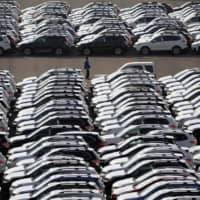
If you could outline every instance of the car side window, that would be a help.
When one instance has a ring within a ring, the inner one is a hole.
[[[101,37],[101,38],[96,39],[95,43],[100,44],[104,43],[105,41],[105,37]]]
[[[173,136],[174,136],[176,140],[180,141],[187,140],[187,136],[183,134],[173,134]]]
[[[163,40],[166,41],[175,41],[180,39],[180,37],[178,36],[163,36]]]
[[[141,119],[137,119],[139,120],[135,120],[134,122],[130,123],[134,125],[142,124],[143,120]]]
[[[3,40],[1,36],[0,39],[1,42]]]
[[[195,17],[191,19],[190,22],[199,22],[200,21],[199,17]]]
[[[106,40],[104,41],[109,43],[114,41],[115,39],[111,37],[107,37],[104,39]]]
[[[135,22],[137,23],[144,23],[146,21],[145,18],[140,18],[140,19]]]
[[[37,43],[45,43],[46,42],[46,38],[42,37],[42,38],[37,39]]]
[[[129,137],[131,135],[138,135],[139,133],[138,129],[135,129],[128,131],[126,135]]]
[[[158,37],[153,39],[153,40],[151,41],[156,43],[157,42],[161,42],[162,40],[162,36],[160,36]]]

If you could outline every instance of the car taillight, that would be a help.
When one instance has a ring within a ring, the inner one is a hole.
[[[91,161],[96,164],[99,164],[99,162],[100,161],[96,160]]]
[[[6,42],[4,43],[7,45],[10,43]]]
[[[11,40],[11,43],[14,44],[14,40]]]
[[[195,141],[190,141],[191,144],[194,145],[196,144]]]
[[[193,42],[193,40],[192,39],[188,39],[188,42]]]
[[[104,143],[103,142],[99,142],[98,145],[100,146],[104,146]]]
[[[113,193],[115,192],[112,192],[112,193],[112,200],[116,200],[117,199],[117,195]]]
[[[7,148],[9,145],[6,141],[5,143],[2,143],[3,146]]]
[[[68,42],[66,41],[63,43],[66,45],[68,45]]]
[[[182,40],[182,43],[186,44],[186,41],[184,40]]]
[[[160,90],[157,90],[157,93],[160,94],[161,93]]]
[[[0,165],[3,165],[4,164],[3,161],[0,161]]]
[[[192,159],[187,159],[188,164],[189,163],[192,163]]]
[[[171,125],[171,128],[176,128],[176,125]]]
[[[4,127],[0,127],[0,130],[3,131],[6,129]]]
[[[91,130],[91,126],[87,126],[85,127],[89,132]]]
[[[10,96],[14,94],[12,92],[8,92],[8,93]]]

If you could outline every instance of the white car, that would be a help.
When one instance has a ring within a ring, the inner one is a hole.
[[[139,52],[144,55],[148,55],[151,51],[172,51],[173,54],[176,55],[180,54],[182,51],[183,50],[187,48],[187,41],[185,37],[183,35],[179,34],[174,34],[168,33],[162,32],[164,33],[157,33],[150,35],[143,36],[134,44],[134,48]]]
[[[196,52],[200,52],[200,40],[197,40],[193,42],[192,45],[192,50]]]

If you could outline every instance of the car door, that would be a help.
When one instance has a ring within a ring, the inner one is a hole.
[[[46,38],[46,45],[45,43],[46,48],[45,48],[47,52],[49,52],[53,50],[55,48],[60,47],[61,43],[59,39],[59,37],[55,36],[50,36]]]
[[[41,37],[36,40],[35,41],[32,45],[32,47],[33,47],[35,52],[44,52],[46,49],[46,41],[47,41],[45,36],[43,36]]]
[[[157,51],[161,50],[165,50],[165,47],[163,43],[163,36],[158,36],[154,38],[151,42],[151,50]]]
[[[105,45],[106,41],[104,36],[98,38],[93,42],[93,46],[92,44],[94,50],[96,51],[100,51],[105,48]]]
[[[113,36],[106,36],[105,39],[105,48],[110,50],[114,48],[115,42],[115,37]]]
[[[172,46],[176,46],[176,44],[177,36],[163,36],[163,45],[164,45],[166,50],[170,50],[174,47]]]

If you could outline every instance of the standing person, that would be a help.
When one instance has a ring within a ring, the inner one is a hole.
[[[84,64],[84,68],[86,71],[86,73],[85,78],[88,79],[89,79],[90,75],[90,64],[88,58],[87,56]]]

